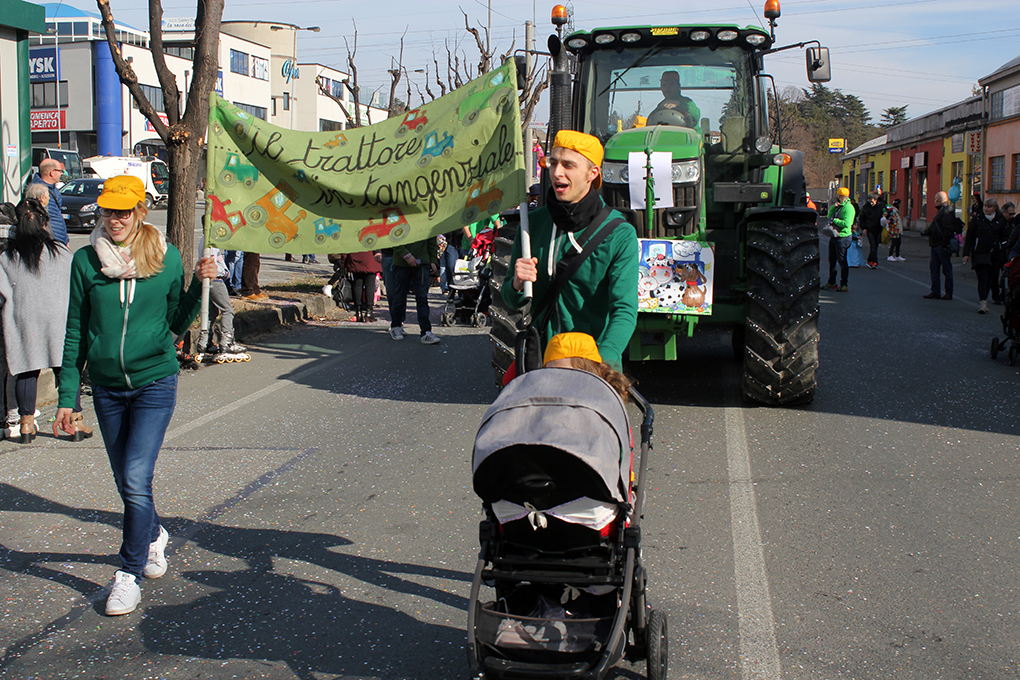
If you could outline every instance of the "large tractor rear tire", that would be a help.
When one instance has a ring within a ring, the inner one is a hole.
[[[489,336],[492,346],[492,364],[494,371],[494,380],[497,386],[502,386],[503,377],[514,360],[514,349],[517,333],[517,323],[522,317],[521,310],[507,310],[501,296],[501,290],[507,271],[513,245],[513,240],[516,230],[516,224],[508,225],[502,228],[494,241],[493,255],[491,260],[492,276],[490,280],[492,299],[489,311],[492,324]]]
[[[752,217],[747,226],[748,313],[745,334],[743,394],[747,399],[771,406],[786,406],[810,403],[815,395],[818,361],[819,267],[819,239],[814,220],[797,209]]]

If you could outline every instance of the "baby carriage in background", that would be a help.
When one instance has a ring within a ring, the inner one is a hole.
[[[479,526],[481,547],[468,602],[468,662],[487,679],[570,678],[601,680],[624,655],[633,662],[646,658],[649,679],[665,679],[668,659],[667,623],[664,612],[653,610],[646,603],[646,573],[641,561],[639,522],[644,498],[644,478],[654,416],[651,406],[632,387],[631,394],[643,414],[636,484],[632,481],[633,449],[627,410],[618,393],[599,376],[577,369],[545,368],[521,374],[507,385],[486,413],[476,438],[473,456],[473,485],[487,515]],[[492,596],[481,599],[483,586]]]
[[[490,262],[495,234],[494,230],[488,228],[478,233],[474,239],[467,259],[458,259],[448,286],[449,291],[440,320],[442,326],[453,326],[458,320],[480,328],[488,324],[488,311],[491,301],[491,292],[489,284],[491,277]]]
[[[1005,349],[1009,343],[1008,362],[1010,366],[1015,366],[1020,355],[1020,255],[1005,265],[1001,282],[1004,293],[1003,301],[1004,309],[1001,318],[1005,338],[1000,341],[997,337],[993,337],[991,348],[991,359],[996,359],[999,352]]]

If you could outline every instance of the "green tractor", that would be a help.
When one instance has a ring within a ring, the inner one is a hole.
[[[783,148],[775,112],[768,109],[776,84],[762,69],[765,55],[807,44],[773,48],[778,1],[769,0],[764,11],[772,30],[728,25],[641,26],[580,31],[549,41],[555,64],[551,74],[550,141],[559,129],[573,129],[597,136],[605,145],[602,192],[605,202],[628,216],[642,241],[638,324],[625,358],[630,362],[681,360],[681,342],[703,324],[730,327],[735,354],[744,361],[742,392],[747,399],[770,405],[790,405],[811,402],[816,386],[818,329],[819,245],[815,211],[807,208],[802,153]],[[518,316],[504,308],[497,291],[505,273],[511,241],[502,237],[496,241],[492,342],[497,383],[512,361]],[[806,49],[809,81],[829,81],[828,49],[818,46]],[[652,187],[654,179],[655,208],[646,210]]]

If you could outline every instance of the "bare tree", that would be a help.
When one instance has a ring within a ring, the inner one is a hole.
[[[362,127],[360,96],[360,87],[358,83],[358,74],[355,61],[357,48],[358,31],[355,22],[354,27],[354,45],[352,49],[345,36],[344,41],[348,51],[347,61],[348,69],[348,77],[340,81],[351,96],[353,113],[344,101],[340,98],[327,86],[325,78],[320,75],[316,77],[316,84],[320,93],[329,98],[337,104],[347,121],[347,129]],[[366,117],[371,125],[370,114],[366,110]]]
[[[195,50],[192,76],[184,110],[181,115],[180,94],[175,75],[170,71],[164,58],[162,28],[163,9],[160,0],[148,0],[149,15],[150,51],[163,94],[167,124],[161,120],[155,108],[145,95],[131,66],[121,54],[116,34],[115,21],[108,0],[97,0],[102,22],[118,76],[166,146],[169,157],[170,186],[167,221],[167,240],[179,248],[186,273],[194,267],[194,216],[199,167],[203,151],[208,120],[208,95],[214,88],[218,73],[218,45],[224,0],[198,0],[195,24]]]

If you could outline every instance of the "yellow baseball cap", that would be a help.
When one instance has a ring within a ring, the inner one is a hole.
[[[846,187],[840,187],[837,191],[837,195],[840,196],[849,197],[850,193],[849,189]]]
[[[140,203],[144,203],[146,197],[144,184],[139,178],[129,175],[120,175],[105,180],[102,193],[96,201],[99,207],[116,210],[129,210],[134,208]]]
[[[602,358],[599,352],[594,338],[589,334],[573,332],[559,334],[550,339],[545,351],[543,364],[558,359],[578,357],[585,358],[597,363],[602,363]]]
[[[604,150],[602,145],[596,137],[573,130],[560,130],[556,134],[552,148],[561,147],[569,149],[579,153],[595,165],[600,167],[604,156]],[[601,170],[593,182],[593,186],[597,189],[601,186]]]

